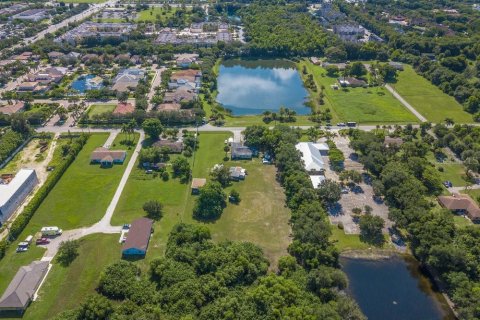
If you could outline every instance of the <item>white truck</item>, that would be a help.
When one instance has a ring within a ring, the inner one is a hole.
[[[53,226],[51,227],[42,227],[41,229],[42,237],[55,236],[61,235],[63,231],[64,230],[57,228],[59,227]]]

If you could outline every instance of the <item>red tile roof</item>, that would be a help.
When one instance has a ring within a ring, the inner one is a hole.
[[[113,110],[113,114],[127,114],[132,113],[135,109],[135,107],[130,103],[118,103],[114,111]]]

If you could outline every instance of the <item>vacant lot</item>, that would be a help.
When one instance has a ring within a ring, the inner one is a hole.
[[[165,23],[166,19],[170,18],[174,15],[176,10],[175,8],[165,9],[161,7],[152,7],[148,9],[138,12],[136,21],[154,22],[158,20],[159,20]]]
[[[111,200],[131,155],[131,151],[128,155],[124,165],[115,165],[111,168],[104,169],[97,165],[90,165],[90,156],[93,150],[98,147],[103,145],[109,135],[106,134],[92,134],[87,143],[74,161],[70,166],[57,184],[44,201],[35,214],[28,228],[34,230],[46,225],[56,225],[63,229],[72,229],[93,224],[99,220],[104,214],[107,207]]]
[[[239,192],[242,200],[239,205],[228,204],[221,218],[214,222],[207,224],[216,240],[230,240],[251,241],[261,246],[274,265],[279,257],[286,254],[286,249],[290,240],[289,236],[290,230],[288,223],[290,213],[288,209],[284,207],[284,196],[282,188],[275,180],[275,168],[271,166],[263,166],[259,159],[253,161],[225,162],[226,166],[239,165],[247,169],[249,174],[245,181],[235,182],[224,191],[228,193],[233,187]],[[190,184],[182,184],[176,179],[171,178],[166,182],[147,174],[142,170],[136,167],[131,174],[112,220],[112,224],[130,223],[132,219],[145,215],[141,207],[146,201],[155,199],[161,201],[164,205],[164,217],[156,224],[147,258],[147,262],[155,257],[163,255],[168,235],[173,225],[180,222],[201,223],[192,219],[192,213],[195,197],[191,195]],[[229,133],[202,133],[199,137],[200,141],[193,168],[193,177],[209,177],[209,172],[215,163],[223,163],[224,151],[224,140],[232,135]],[[193,165],[193,157],[189,161]]]
[[[112,104],[93,104],[88,110],[88,114],[89,118],[91,118],[97,115],[100,115],[106,113],[113,112],[114,108],[115,110],[116,105]]]
[[[62,311],[77,307],[90,294],[94,293],[101,273],[106,265],[120,259],[120,251],[121,245],[118,243],[119,235],[110,235],[96,234],[85,237],[79,240],[80,244],[79,255],[70,266],[64,267],[55,263],[39,293],[39,298],[27,310],[23,319],[49,319]]]
[[[471,114],[464,111],[462,106],[452,97],[444,93],[438,88],[432,84],[426,79],[416,73],[411,66],[406,65],[404,71],[400,72],[396,83],[391,85],[397,92],[419,112],[429,120],[435,123],[443,122],[447,118],[452,118],[455,122],[464,123],[469,123],[473,122]]]
[[[362,88],[351,88],[335,90],[330,86],[337,82],[336,77],[328,77],[324,68],[314,65],[308,61],[300,61],[299,66],[300,71],[305,66],[310,74],[312,74],[319,90],[324,85],[325,103],[324,108],[330,108],[333,114],[333,118],[343,122],[350,121],[354,121],[361,124],[374,123],[413,123],[418,122],[417,118],[411,113],[394,97],[384,87]]]

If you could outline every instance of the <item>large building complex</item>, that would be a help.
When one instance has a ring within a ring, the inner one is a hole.
[[[172,44],[176,45],[187,44],[191,44],[201,46],[208,46],[213,45],[220,41],[225,42],[232,42],[232,35],[229,29],[229,25],[225,23],[206,22],[204,23],[194,23],[189,26],[191,27],[181,30],[170,28],[165,28],[160,31],[158,36],[156,42],[162,44]]]
[[[82,41],[86,38],[120,38],[124,39],[135,29],[136,25],[127,23],[98,23],[89,21],[84,23],[62,35],[54,40],[56,42],[66,42],[71,44],[75,44]]]
[[[35,170],[31,169],[21,169],[13,178],[9,175],[4,175],[0,181],[0,225],[4,223],[18,207],[37,184],[38,182],[37,176]]]

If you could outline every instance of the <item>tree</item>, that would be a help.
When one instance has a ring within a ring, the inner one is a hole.
[[[229,201],[232,203],[237,204],[241,201],[239,192],[234,189],[232,189],[229,196]]]
[[[349,74],[356,77],[361,77],[365,75],[366,75],[367,71],[363,63],[356,61],[358,62],[353,62],[350,66]]]
[[[230,172],[228,168],[224,165],[222,164],[217,166],[212,169],[210,175],[212,179],[213,180],[219,182],[224,188],[230,184]]]
[[[67,266],[71,264],[75,259],[78,255],[79,244],[78,240],[68,240],[66,241],[62,241],[60,244],[56,260],[63,266]]]
[[[360,236],[363,242],[371,243],[377,245],[382,245],[385,240],[383,236],[382,229],[384,228],[385,222],[381,217],[372,215],[365,215],[360,217],[360,223],[359,221],[360,231]]]
[[[316,142],[319,138],[321,134],[321,132],[318,128],[312,127],[311,127],[307,129],[306,133],[310,140],[311,141]]]
[[[190,171],[191,173],[190,165],[185,157],[181,156],[180,156],[173,160],[172,163],[172,167],[173,173],[175,177],[180,177],[183,181],[188,181],[190,177]]]
[[[77,319],[88,320],[108,320],[113,312],[113,308],[112,304],[108,299],[103,296],[96,294],[98,295],[93,295],[88,297],[84,303],[80,307]]]
[[[341,197],[341,188],[339,184],[332,180],[328,179],[322,181],[319,186],[317,190],[317,194],[324,204],[328,206],[333,204],[339,201]]]
[[[338,76],[339,69],[338,68],[336,65],[327,65],[325,69],[326,69],[328,77],[334,77]]]
[[[163,206],[159,201],[155,200],[151,200],[144,203],[143,208],[149,218],[156,220],[158,220],[162,217],[163,213]]]
[[[162,132],[163,131],[163,127],[159,119],[155,118],[148,118],[143,122],[142,127],[146,134],[153,140],[157,140]]]
[[[208,182],[204,187],[200,189],[200,193],[196,200],[194,211],[194,217],[198,219],[210,220],[219,218],[223,211],[226,205],[226,199],[227,197],[223,190],[221,185],[217,182]]]

